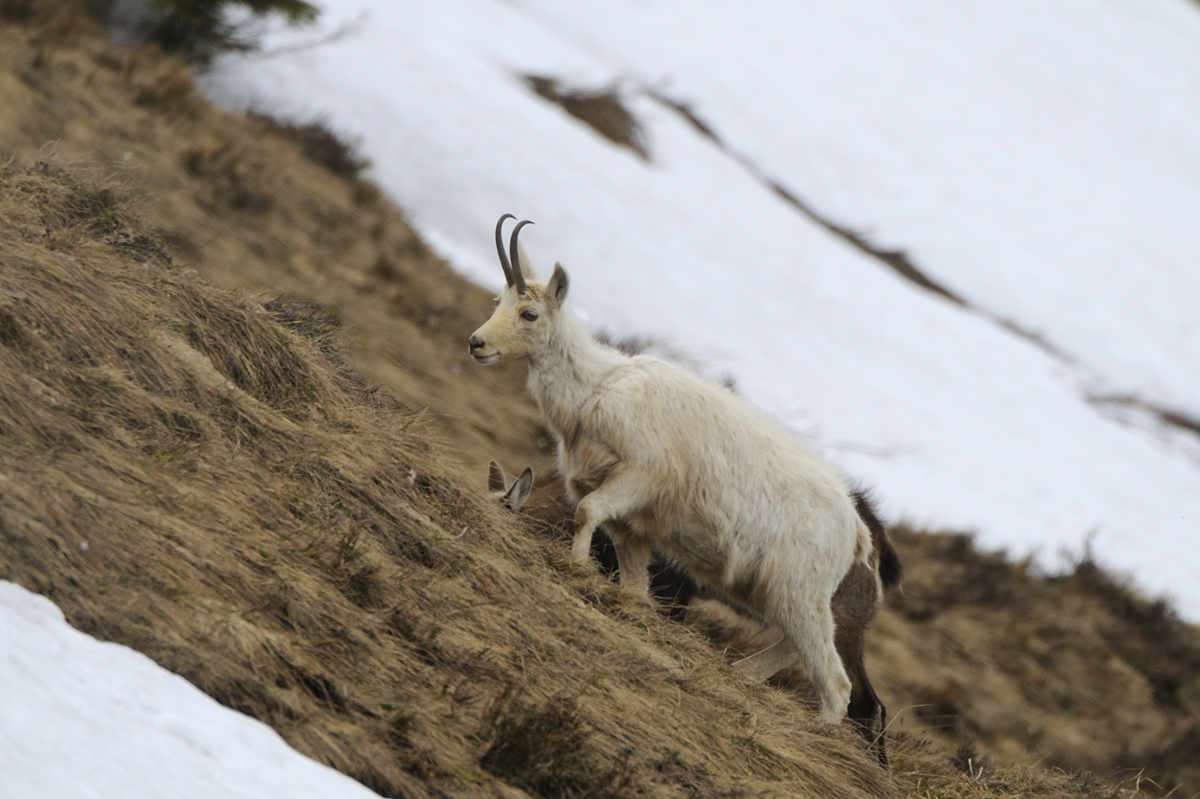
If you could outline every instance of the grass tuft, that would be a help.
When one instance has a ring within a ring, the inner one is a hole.
[[[509,684],[494,700],[481,725],[479,736],[491,742],[479,760],[483,769],[545,799],[607,799],[628,795],[632,782],[627,760],[606,761],[592,748],[590,732],[575,700],[559,694],[542,703],[529,704],[519,691]]]

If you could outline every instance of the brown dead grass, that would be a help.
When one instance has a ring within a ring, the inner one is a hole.
[[[152,51],[127,52],[105,44],[79,15],[32,1],[0,25],[0,156],[12,159],[0,182],[0,574],[50,596],[82,630],[140,649],[219,699],[273,725],[292,745],[392,796],[642,795],[655,796],[1130,796],[1135,789],[1024,763],[1093,764],[1100,775],[1126,779],[1106,757],[1070,761],[1073,711],[1038,703],[1047,733],[1018,750],[1005,745],[1014,687],[1047,679],[1016,604],[952,603],[956,561],[920,536],[901,538],[907,567],[906,602],[931,586],[936,613],[917,619],[900,604],[885,609],[868,638],[876,681],[895,718],[891,779],[879,772],[852,731],[816,728],[802,703],[782,691],[739,684],[705,640],[622,598],[615,586],[570,567],[567,557],[492,508],[482,489],[487,459],[546,467],[549,443],[523,390],[522,370],[473,370],[462,342],[490,311],[490,297],[435,258],[373,185],[314,157],[289,124],[216,111],[196,94],[187,68]],[[1160,725],[1137,682],[1158,650],[1138,659],[1100,634],[1078,645],[1095,663],[1125,663],[1132,690],[1093,712],[1109,755],[1130,729],[1148,729],[1141,761],[1117,760],[1169,776],[1195,760],[1196,735],[1181,716]],[[952,706],[954,721],[916,717],[914,706],[981,675],[980,687]],[[1093,678],[1081,655],[1070,678],[1078,688]],[[962,748],[971,739],[985,755],[985,770]],[[1178,693],[1189,709],[1194,686],[1184,675]]]
[[[264,125],[275,133],[291,140],[297,144],[306,159],[349,181],[357,181],[370,162],[357,151],[358,143],[334,132],[326,118],[319,118],[306,122],[278,118],[265,112],[251,109],[246,117]]]
[[[77,12],[53,13],[53,6],[22,25],[0,25],[0,157],[29,167],[40,157],[115,178],[137,198],[136,209],[178,262],[216,283],[255,292],[279,290],[314,299],[344,322],[357,368],[412,409],[428,409],[431,433],[449,445],[454,458],[481,469],[499,450],[540,466],[550,462],[551,445],[522,389],[524,376],[519,368],[477,370],[467,354],[466,337],[491,310],[491,295],[454,273],[430,251],[374,185],[351,174],[363,164],[348,143],[319,123],[299,123],[218,111],[196,94],[188,67],[153,50],[127,51],[106,44]]]
[[[1092,771],[1110,778],[1142,776],[1180,797],[1200,794],[1200,630],[1179,620],[1164,602],[1144,599],[1083,556],[1071,571],[1061,576],[1044,576],[1030,562],[1008,560],[1002,553],[981,553],[966,534],[929,535],[901,527],[892,532],[907,569],[903,593],[891,594],[868,639],[868,665],[893,713],[893,729],[917,731],[952,748],[972,744],[993,763],[1041,763],[1067,769]]]
[[[342,362],[327,323],[283,302],[266,303],[211,287],[181,269],[129,215],[117,191],[41,164],[0,172],[0,319],[0,445],[2,514],[0,573],[52,598],[78,628],[137,648],[232,707],[264,719],[296,747],[390,796],[482,795],[603,796],[737,793],[746,780],[786,795],[888,796],[890,784],[849,730],[822,727],[808,712],[777,692],[740,683],[704,641],[637,604],[630,605],[597,576],[570,568],[565,552],[546,552],[458,473],[428,441],[420,417],[366,388]]]

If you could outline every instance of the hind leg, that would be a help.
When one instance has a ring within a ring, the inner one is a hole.
[[[652,556],[652,548],[648,542],[637,538],[624,539],[620,537],[614,536],[619,568],[621,589],[649,599],[649,566]]]
[[[885,710],[873,688],[866,671],[864,653],[865,646],[864,631],[874,613],[874,604],[866,604],[867,612],[849,615],[844,611],[857,608],[846,599],[847,594],[843,591],[849,576],[835,595],[833,602],[836,624],[835,645],[851,683],[851,692],[847,715],[856,726],[872,748],[878,761],[887,769],[887,756],[883,737]],[[837,616],[837,609],[843,610],[842,614]]]
[[[788,667],[800,659],[800,655],[785,637],[761,650],[731,664],[732,668],[740,672],[749,679],[757,683],[762,683],[784,668]]]
[[[846,713],[851,695],[851,684],[835,647],[833,616],[826,603],[823,607],[811,607],[799,614],[789,614],[790,618],[775,621],[785,632],[785,638],[798,655],[801,664],[807,672],[820,701],[820,716],[826,724],[839,724]]]
[[[879,732],[872,742],[873,747],[878,761],[885,770],[889,770],[890,766],[887,751],[886,739],[887,721],[887,710],[885,705],[877,699],[879,706]]]
[[[888,762],[884,732],[886,721],[886,710],[876,694],[863,666],[861,655],[857,667],[851,666],[849,673],[852,686],[848,710],[849,717],[867,741],[881,766],[888,769]]]

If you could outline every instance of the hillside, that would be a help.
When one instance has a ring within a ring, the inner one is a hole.
[[[1200,685],[1200,636],[1162,606],[1139,599],[1086,562],[1060,580],[979,552],[963,537],[897,532],[909,575],[869,634],[870,666],[894,720],[893,775],[880,772],[851,731],[823,729],[791,691],[741,684],[703,636],[622,599],[612,584],[569,567],[565,547],[532,535],[494,507],[482,488],[486,459],[546,467],[546,441],[523,391],[521,372],[472,369],[463,341],[490,309],[490,297],[435,258],[333,138],[317,149],[291,125],[217,111],[195,94],[187,68],[158,54],[114,49],[74,15],[49,15],[0,26],[0,220],[0,575],[52,598],[78,629],[140,650],[222,702],[266,721],[298,749],[391,796],[541,795],[1108,796],[1129,792],[1139,774],[1195,794]],[[1040,768],[1041,764],[1096,771],[1099,778]]]
[[[416,408],[431,407],[434,429],[473,465],[485,464],[496,448],[541,463],[548,447],[538,447],[535,415],[519,389],[524,377],[516,369],[471,373],[461,330],[489,313],[491,298],[437,260],[372,184],[354,179],[355,166],[336,138],[317,138],[301,149],[269,118],[249,119],[215,110],[197,94],[188,68],[153,51],[126,52],[110,49],[77,11],[62,11],[36,29],[5,24],[0,59],[3,74],[0,137],[7,153],[26,165],[39,158],[77,165],[129,186],[139,210],[179,260],[208,279],[251,293],[280,289],[315,298],[350,326],[357,365],[375,382],[386,385]]]
[[[631,791],[666,796],[686,782],[719,794],[752,784],[828,796],[887,795],[887,782],[850,731],[824,728],[782,693],[739,684],[704,640],[619,599],[616,589],[568,567],[566,555],[524,535],[431,444],[419,417],[364,387],[339,359],[328,319],[301,303],[248,301],[190,277],[122,211],[117,193],[45,166],[4,172],[3,447],[3,575],[52,598],[80,630],[138,648],[219,700],[270,723],[296,747],[388,796],[515,794],[506,783],[547,795],[611,795]]]

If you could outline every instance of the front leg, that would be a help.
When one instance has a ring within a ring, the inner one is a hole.
[[[617,466],[599,486],[580,501],[574,516],[575,532],[572,549],[572,557],[578,565],[587,565],[592,539],[596,528],[608,522],[628,516],[645,505],[649,497],[650,479],[636,470]],[[619,566],[622,571],[622,584],[626,583],[620,537],[613,537],[617,544]]]

